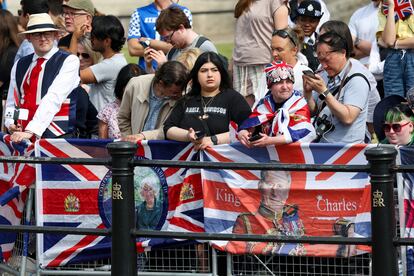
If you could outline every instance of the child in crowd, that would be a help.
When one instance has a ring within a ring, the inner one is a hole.
[[[116,99],[112,102],[107,104],[98,114],[97,117],[99,120],[98,126],[99,128],[99,139],[117,139],[121,137],[120,130],[119,130],[117,117],[124,92],[126,86],[130,79],[144,74],[144,73],[137,64],[128,64],[121,69],[118,75],[117,80],[115,85],[114,94]]]

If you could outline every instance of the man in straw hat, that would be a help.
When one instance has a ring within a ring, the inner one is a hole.
[[[56,137],[70,137],[74,133],[76,117],[76,90],[79,85],[79,59],[75,56],[59,50],[54,44],[58,34],[58,30],[49,15],[44,13],[30,15],[27,30],[22,32],[33,45],[35,53],[24,57],[14,64],[11,74],[11,80],[6,104],[5,125],[12,134],[11,138],[13,142],[20,142],[24,139],[33,139],[37,137],[51,138]]]

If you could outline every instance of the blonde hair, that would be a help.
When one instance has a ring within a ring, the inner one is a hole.
[[[78,43],[82,45],[85,49],[87,53],[91,56],[94,65],[95,64],[96,64],[102,60],[102,56],[100,53],[93,50],[92,47],[90,38],[86,36],[82,36],[78,39]]]
[[[176,60],[179,62],[180,62],[186,67],[188,71],[191,71],[199,55],[202,53],[200,49],[198,48],[193,48],[183,52]]]

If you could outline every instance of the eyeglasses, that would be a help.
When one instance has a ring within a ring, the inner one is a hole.
[[[165,42],[171,41],[172,38],[174,34],[177,30],[175,30],[170,34],[165,36],[161,36],[161,38],[159,38],[163,41],[167,41]]]
[[[78,51],[77,56],[80,57],[80,56],[84,59],[89,59],[90,57],[91,56],[87,53],[79,53]]]
[[[320,62],[326,61],[329,57],[331,53],[336,52],[334,51],[326,51],[328,52],[323,53],[325,54],[317,53],[317,57]]]
[[[410,123],[411,122],[408,122],[404,124],[393,123],[395,124],[383,124],[384,133],[385,132],[390,132],[391,130],[391,129],[396,133],[397,133],[401,132],[402,128]]]
[[[65,17],[74,18],[78,16],[84,15],[88,15],[87,13],[77,12],[64,12],[62,13],[63,17]]]
[[[284,38],[289,38],[291,42],[292,42],[295,47],[297,47],[297,45],[292,37],[287,31],[283,30],[275,30],[272,35],[273,36],[277,35],[278,36]]]
[[[50,39],[54,37],[54,32],[34,32],[36,33],[32,33],[31,36],[32,38],[39,39],[43,36],[46,39]]]

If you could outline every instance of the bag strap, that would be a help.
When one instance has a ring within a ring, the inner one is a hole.
[[[332,93],[333,96],[336,96],[342,89],[352,78],[357,77],[362,77],[367,83],[369,87],[369,91],[371,90],[371,86],[366,76],[361,73],[355,73],[345,78],[343,84],[334,91]],[[326,106],[326,101],[324,101],[321,106],[320,111],[317,113],[319,114]]]
[[[207,37],[201,36],[200,36],[197,41],[194,47],[196,48],[200,48],[202,44],[206,41],[210,41],[209,40]],[[178,49],[173,47],[167,54],[167,60],[171,60],[174,55],[177,51],[177,50]]]

